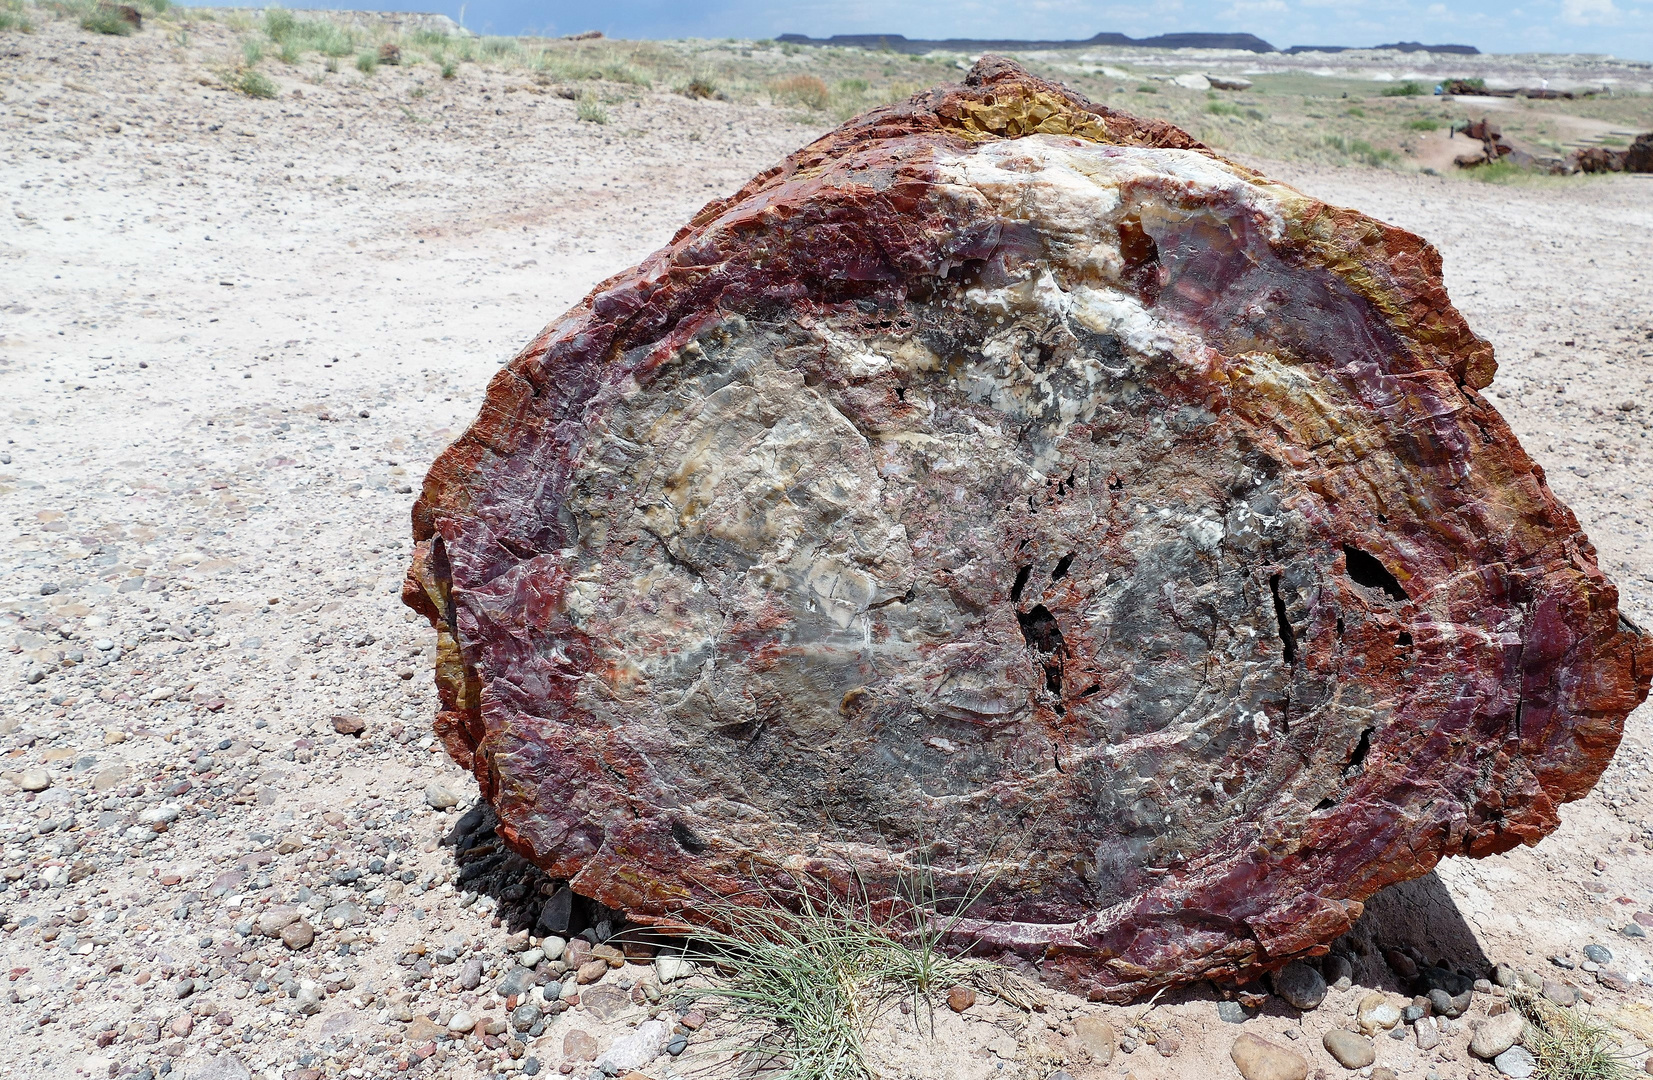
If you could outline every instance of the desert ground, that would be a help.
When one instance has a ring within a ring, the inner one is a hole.
[[[518,45],[445,45],[440,30],[387,20],[358,34],[409,34],[398,66],[300,51],[289,61],[252,15],[173,12],[126,36],[84,28],[74,9],[11,5],[0,36],[0,409],[0,639],[7,651],[0,683],[0,918],[5,946],[0,1076],[280,1078],[593,1074],[593,1061],[657,1013],[685,1040],[637,1069],[650,1078],[738,1075],[739,1026],[694,996],[712,976],[621,962],[560,1013],[499,983],[530,958],[556,993],[562,944],[513,934],[491,898],[467,890],[444,838],[477,793],[430,736],[432,632],[399,602],[413,493],[432,457],[470,421],[492,372],[599,280],[655,250],[696,210],[876,98],[957,76],[951,60],[802,55],[744,42],[522,59]],[[1653,627],[1653,508],[1643,471],[1653,465],[1653,176],[1479,180],[1431,165],[1426,144],[1478,105],[1382,94],[1366,69],[1256,71],[1256,95],[1219,98],[1149,77],[1255,59],[1101,58],[1044,61],[1119,106],[1188,123],[1240,158],[1312,194],[1414,230],[1440,247],[1453,299],[1499,353],[1492,397],[1589,533],[1631,619]],[[1051,993],[1032,1011],[987,999],[929,1023],[892,1009],[871,1036],[880,1077],[1234,1078],[1229,1048],[1244,1031],[1298,1051],[1316,1076],[1496,1077],[1466,1046],[1507,1005],[1508,989],[1487,981],[1432,1045],[1408,1022],[1376,1031],[1374,1064],[1347,1071],[1322,1046],[1371,992],[1408,1005],[1395,968],[1426,959],[1519,985],[1523,977],[1608,1024],[1627,1068],[1642,1069],[1653,1027],[1653,874],[1653,708],[1634,713],[1614,766],[1542,844],[1480,861],[1448,860],[1427,878],[1378,897],[1340,950],[1353,969],[1308,1012],[1261,993],[1240,1010],[1209,985],[1117,1009]],[[1585,141],[1653,128],[1646,67],[1572,61],[1619,86],[1612,98],[1499,105],[1535,139]]]

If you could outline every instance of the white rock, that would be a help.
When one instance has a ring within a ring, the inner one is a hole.
[[[147,808],[139,814],[139,821],[144,824],[153,825],[174,822],[181,816],[181,809],[180,805],[168,803]]]
[[[553,961],[561,958],[567,946],[567,942],[564,938],[554,935],[543,938],[540,946],[544,959]]]
[[[476,1020],[467,1012],[461,1011],[454,1014],[447,1024],[449,1030],[458,1033],[465,1033],[470,1031],[476,1026]]]
[[[543,950],[536,948],[523,952],[518,958],[518,963],[523,967],[532,969],[545,958]]]
[[[424,787],[424,796],[427,803],[432,809],[442,810],[456,806],[459,798],[441,784],[433,782]]]
[[[1175,85],[1188,89],[1204,91],[1210,89],[1212,84],[1204,75],[1196,73],[1186,73],[1175,77],[1170,81]]]
[[[679,955],[663,954],[656,958],[655,965],[660,984],[668,984],[678,979],[690,977],[694,972],[694,965]]]
[[[660,1020],[651,1020],[643,1023],[632,1033],[619,1039],[593,1063],[596,1069],[609,1074],[640,1070],[651,1062],[663,1052],[671,1037],[670,1028]]]

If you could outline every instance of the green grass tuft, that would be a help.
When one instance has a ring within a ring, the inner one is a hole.
[[[377,55],[374,51],[368,50],[358,53],[355,62],[356,69],[365,75],[372,75],[378,65]]]
[[[1439,130],[1442,125],[1440,121],[1432,118],[1417,118],[1407,122],[1406,126],[1408,130],[1423,132]]]
[[[1398,162],[1399,156],[1395,150],[1386,147],[1382,148],[1375,147],[1367,140],[1349,137],[1344,135],[1329,135],[1324,138],[1325,145],[1345,156],[1354,158],[1364,164],[1374,167],[1392,166]]]
[[[605,108],[601,101],[594,95],[586,93],[581,95],[576,104],[576,116],[579,121],[589,122],[601,125],[608,123],[608,116]]]
[[[246,96],[259,99],[271,99],[277,96],[278,88],[272,81],[261,73],[249,67],[242,67],[227,73],[223,76],[223,82],[233,90]]]
[[[242,41],[242,50],[245,66],[252,67],[258,64],[264,57],[264,50],[262,42],[252,39]]]
[[[130,36],[134,31],[134,27],[124,19],[113,7],[94,3],[84,9],[80,17],[79,24],[83,29],[102,34],[116,36]]]
[[[1382,97],[1405,97],[1420,96],[1425,93],[1424,87],[1415,81],[1407,81],[1402,83],[1385,87],[1380,91]]]
[[[441,78],[445,80],[450,80],[454,79],[457,73],[458,66],[456,62],[452,60],[443,60],[440,67]]]
[[[978,959],[953,957],[940,947],[959,917],[940,914],[943,907],[961,911],[968,903],[944,904],[916,889],[892,901],[875,901],[864,893],[843,898],[824,883],[798,876],[790,896],[757,895],[693,906],[695,920],[718,928],[696,932],[696,940],[725,978],[702,994],[729,1007],[736,1017],[762,1032],[756,1044],[746,1048],[750,1060],[775,1080],[868,1080],[872,1075],[865,1056],[865,1037],[875,1022],[898,1002],[910,1002],[916,1023],[933,1033],[936,1002],[953,985],[966,984],[1020,1008],[1032,1007],[1038,995],[997,966]]]
[[[705,74],[697,74],[691,78],[678,89],[679,93],[693,99],[709,99],[716,98],[719,93],[719,86],[712,76]]]
[[[7,30],[16,30],[26,33],[31,33],[36,28],[27,15],[22,0],[0,0],[0,31]]]
[[[1537,1061],[1536,1080],[1631,1080],[1633,1073],[1610,1028],[1585,1012],[1557,1007],[1529,990],[1517,989],[1511,996],[1511,1003],[1528,1021],[1521,1042]]]

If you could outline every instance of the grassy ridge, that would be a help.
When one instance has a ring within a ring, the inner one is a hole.
[[[798,122],[818,128],[961,76],[971,58],[948,54],[922,56],[744,40],[625,41],[483,36],[429,29],[399,30],[391,20],[367,14],[168,7],[168,0],[143,0],[145,16],[187,43],[190,24],[213,20],[238,35],[240,52],[219,62],[223,83],[255,97],[274,94],[276,72],[318,81],[333,77],[375,79],[387,63],[450,80],[468,68],[524,75],[580,101],[580,120],[606,123],[609,108],[648,91],[674,91],[690,97],[775,107],[788,111]],[[1430,85],[1316,76],[1302,71],[1255,75],[1247,91],[1192,90],[1171,83],[1162,67],[1096,59],[1105,49],[1036,52],[1019,58],[1035,73],[1063,82],[1095,101],[1137,115],[1171,121],[1214,148],[1291,162],[1415,169],[1420,142],[1478,115],[1494,115],[1508,135],[1547,154],[1566,155],[1569,126],[1581,117],[1631,131],[1653,130],[1653,96],[1632,95],[1573,101],[1514,100],[1498,112],[1434,96]],[[0,30],[26,31],[32,18],[72,17],[105,34],[131,33],[131,27],[95,0],[0,0]]]

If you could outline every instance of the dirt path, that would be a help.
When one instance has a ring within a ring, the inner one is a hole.
[[[427,786],[446,785],[465,807],[475,792],[430,740],[429,631],[398,603],[413,488],[437,450],[469,421],[493,369],[596,282],[656,248],[713,193],[725,193],[814,134],[779,111],[649,92],[612,107],[606,126],[576,121],[576,104],[526,76],[466,68],[451,82],[426,67],[282,83],[280,97],[260,102],[213,87],[205,57],[234,43],[208,25],[185,47],[158,33],[106,39],[54,21],[32,35],[0,32],[0,162],[9,207],[0,221],[0,543],[0,640],[9,650],[0,699],[6,778],[0,792],[7,964],[0,1075],[332,1076],[453,1075],[557,1068],[570,1029],[611,1041],[645,1014],[640,1008],[601,1019],[584,1006],[515,1034],[490,980],[511,962],[486,900],[466,906],[438,837],[456,812],[430,809]],[[1653,551],[1646,545],[1649,393],[1653,370],[1653,180],[1625,177],[1528,187],[1267,165],[1305,190],[1411,228],[1440,245],[1454,298],[1500,353],[1495,399],[1585,525],[1637,620],[1653,624]],[[1608,780],[1542,845],[1478,863],[1450,863],[1385,934],[1417,933],[1420,951],[1462,926],[1487,958],[1568,977],[1613,1009],[1653,996],[1653,953],[1614,932],[1653,904],[1650,712],[1642,709]],[[1219,1021],[1212,995],[1195,993],[1148,1016],[1062,1000],[1031,1018],[996,1005],[945,1018],[936,1041],[886,1030],[878,1050],[891,1076],[1045,1077],[1065,1061],[1072,1076],[1226,1077],[1234,1026]],[[1351,1015],[1358,985],[1304,1016],[1273,1007],[1246,1024],[1338,1073],[1318,1035]],[[1410,1041],[1379,1040],[1379,1060],[1410,1076],[1468,1076],[1467,1028],[1426,1055]],[[1075,1050],[1075,1019],[1107,1015],[1138,1047],[1104,1070]],[[1599,940],[1612,948],[1614,984],[1547,963]],[[295,950],[252,925],[270,911],[307,920],[315,941]],[[469,1039],[432,1040],[455,1009],[480,1020]],[[482,959],[482,985],[464,989],[462,964]],[[652,969],[632,965],[612,978],[647,985]],[[366,721],[359,737],[335,732],[335,716]],[[649,1072],[691,1072],[692,1055]],[[1356,974],[1387,986],[1376,961]]]

